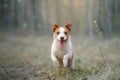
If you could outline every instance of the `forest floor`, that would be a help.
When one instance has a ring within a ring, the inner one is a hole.
[[[82,38],[74,37],[72,36],[73,45],[74,47],[75,59],[76,69],[72,71],[68,69],[64,69],[64,68],[60,71],[56,71],[53,67],[52,62],[50,58],[50,48],[52,41],[52,36],[27,36],[19,36],[11,35],[8,35],[4,36],[0,36],[0,80],[120,80],[120,38],[116,37],[109,39],[98,39]]]

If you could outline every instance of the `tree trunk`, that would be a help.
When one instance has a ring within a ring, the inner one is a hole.
[[[112,33],[112,17],[111,19],[112,15],[112,9],[111,0],[109,1],[105,1],[106,5],[105,4],[106,7],[107,15],[106,19],[107,17],[106,21],[107,19],[108,28],[107,35],[111,35]]]
[[[61,23],[60,20],[60,1],[58,0],[56,0],[54,4],[55,4],[56,8],[55,13],[56,11],[56,19],[57,23]],[[57,4],[56,5],[56,3],[57,3]]]
[[[88,20],[89,32],[90,37],[93,37],[93,21],[92,17],[93,7],[93,0],[89,0],[88,5],[89,3],[88,14]]]

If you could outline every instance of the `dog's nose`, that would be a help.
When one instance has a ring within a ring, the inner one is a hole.
[[[61,37],[61,40],[64,40],[64,37]]]

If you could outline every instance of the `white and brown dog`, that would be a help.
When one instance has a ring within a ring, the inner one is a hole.
[[[51,58],[55,67],[57,67],[57,68],[61,66],[65,67],[70,66],[71,70],[72,69],[76,68],[74,66],[73,52],[72,47],[73,49],[70,37],[70,35],[72,24],[71,22],[68,22],[67,25],[66,25],[63,27],[58,26],[54,21],[52,24],[53,34],[53,38],[54,38],[51,48]]]

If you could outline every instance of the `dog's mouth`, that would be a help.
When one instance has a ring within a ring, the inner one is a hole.
[[[67,40],[61,40],[59,41],[61,46],[64,46]]]

